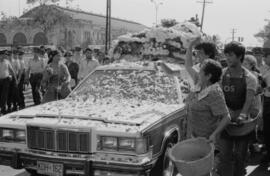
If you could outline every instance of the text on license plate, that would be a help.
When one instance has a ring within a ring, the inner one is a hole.
[[[63,164],[52,163],[40,161],[37,161],[37,172],[40,174],[44,174],[52,176],[63,176]]]

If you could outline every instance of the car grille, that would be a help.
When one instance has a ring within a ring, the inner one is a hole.
[[[47,150],[51,151],[68,152],[72,152],[89,153],[90,151],[90,132],[78,132],[63,130],[57,130],[48,128],[29,126],[27,128],[27,140],[28,148],[32,149]]]

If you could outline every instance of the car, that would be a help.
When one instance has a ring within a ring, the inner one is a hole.
[[[169,149],[179,141],[186,139],[187,135],[187,113],[185,103],[189,87],[187,73],[184,68],[179,67],[178,74],[168,74],[157,64],[143,62],[145,63],[115,63],[98,67],[83,80],[71,93],[67,98],[31,107],[5,115],[0,118],[0,164],[10,166],[17,169],[24,168],[34,175],[38,174],[55,176],[72,175],[91,175],[95,176],[108,175],[112,176],[159,175],[167,174],[175,175],[176,171],[168,156]]]

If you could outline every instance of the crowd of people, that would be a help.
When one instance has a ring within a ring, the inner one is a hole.
[[[0,107],[2,115],[14,111],[25,108],[25,100],[24,93],[25,85],[31,85],[33,101],[35,105],[64,98],[69,94],[74,87],[100,64],[107,64],[102,50],[87,48],[83,50],[81,47],[77,46],[72,50],[66,51],[62,48],[54,49],[46,48],[43,46],[33,48],[33,57],[26,61],[23,50],[20,46],[13,50],[4,50],[0,51]]]
[[[190,128],[190,137],[204,137],[215,144],[215,164],[213,174],[221,176],[244,176],[249,154],[253,152],[252,143],[262,143],[264,147],[262,150],[264,155],[262,163],[270,165],[270,96],[270,54],[269,49],[257,47],[251,51],[247,51],[244,45],[238,42],[232,42],[225,45],[222,56],[226,58],[217,57],[217,52],[216,47],[213,43],[207,42],[201,42],[199,38],[191,43],[187,50],[185,66],[193,81],[195,86],[187,98],[188,116],[188,121]],[[243,133],[243,127],[248,121],[252,122],[252,119],[256,119],[256,128],[247,132]],[[238,129],[232,133],[231,128]],[[222,64],[221,60],[227,60]]]

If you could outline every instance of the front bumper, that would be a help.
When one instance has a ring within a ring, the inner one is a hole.
[[[57,158],[44,156],[33,154],[29,154],[14,152],[0,151],[0,165],[5,165],[10,166],[16,169],[26,168],[32,170],[37,170],[37,161],[41,161],[51,163],[59,163],[63,165],[63,171],[64,175],[71,175],[94,176],[104,176],[108,175],[113,176],[115,175],[120,176],[133,176],[137,175],[140,176],[149,175],[151,169],[153,168],[151,163],[143,165],[134,165],[130,164],[122,163],[121,164],[117,163],[102,161],[96,161],[88,159],[70,159],[55,157]]]

